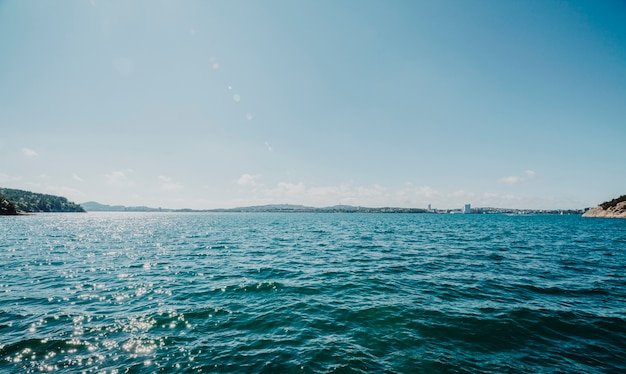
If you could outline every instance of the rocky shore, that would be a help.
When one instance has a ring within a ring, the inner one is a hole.
[[[591,209],[583,214],[583,217],[590,217],[613,218],[626,218],[626,195],[624,195],[619,198],[612,200],[612,201],[601,204],[597,207]]]

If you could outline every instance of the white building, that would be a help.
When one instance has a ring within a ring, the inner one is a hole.
[[[465,214],[470,214],[471,212],[471,204],[465,204],[464,209],[461,211]]]

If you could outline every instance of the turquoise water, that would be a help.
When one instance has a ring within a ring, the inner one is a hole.
[[[626,220],[586,219],[576,216],[431,215],[413,214],[260,214],[89,213],[85,214],[47,214],[0,218],[0,372],[172,373],[201,372],[504,372],[592,372],[626,372]]]

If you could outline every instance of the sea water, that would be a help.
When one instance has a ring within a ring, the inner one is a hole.
[[[411,372],[572,373],[626,372],[626,220],[587,219],[576,216],[439,215],[433,214],[327,214],[90,213],[84,214],[42,214],[0,218],[0,372],[134,373],[249,372]]]

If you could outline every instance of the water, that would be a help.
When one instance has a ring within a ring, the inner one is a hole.
[[[90,213],[86,214],[47,214],[0,218],[0,372],[172,373],[203,372],[513,372],[626,372],[626,220],[588,219],[572,216],[345,214],[258,214]]]

